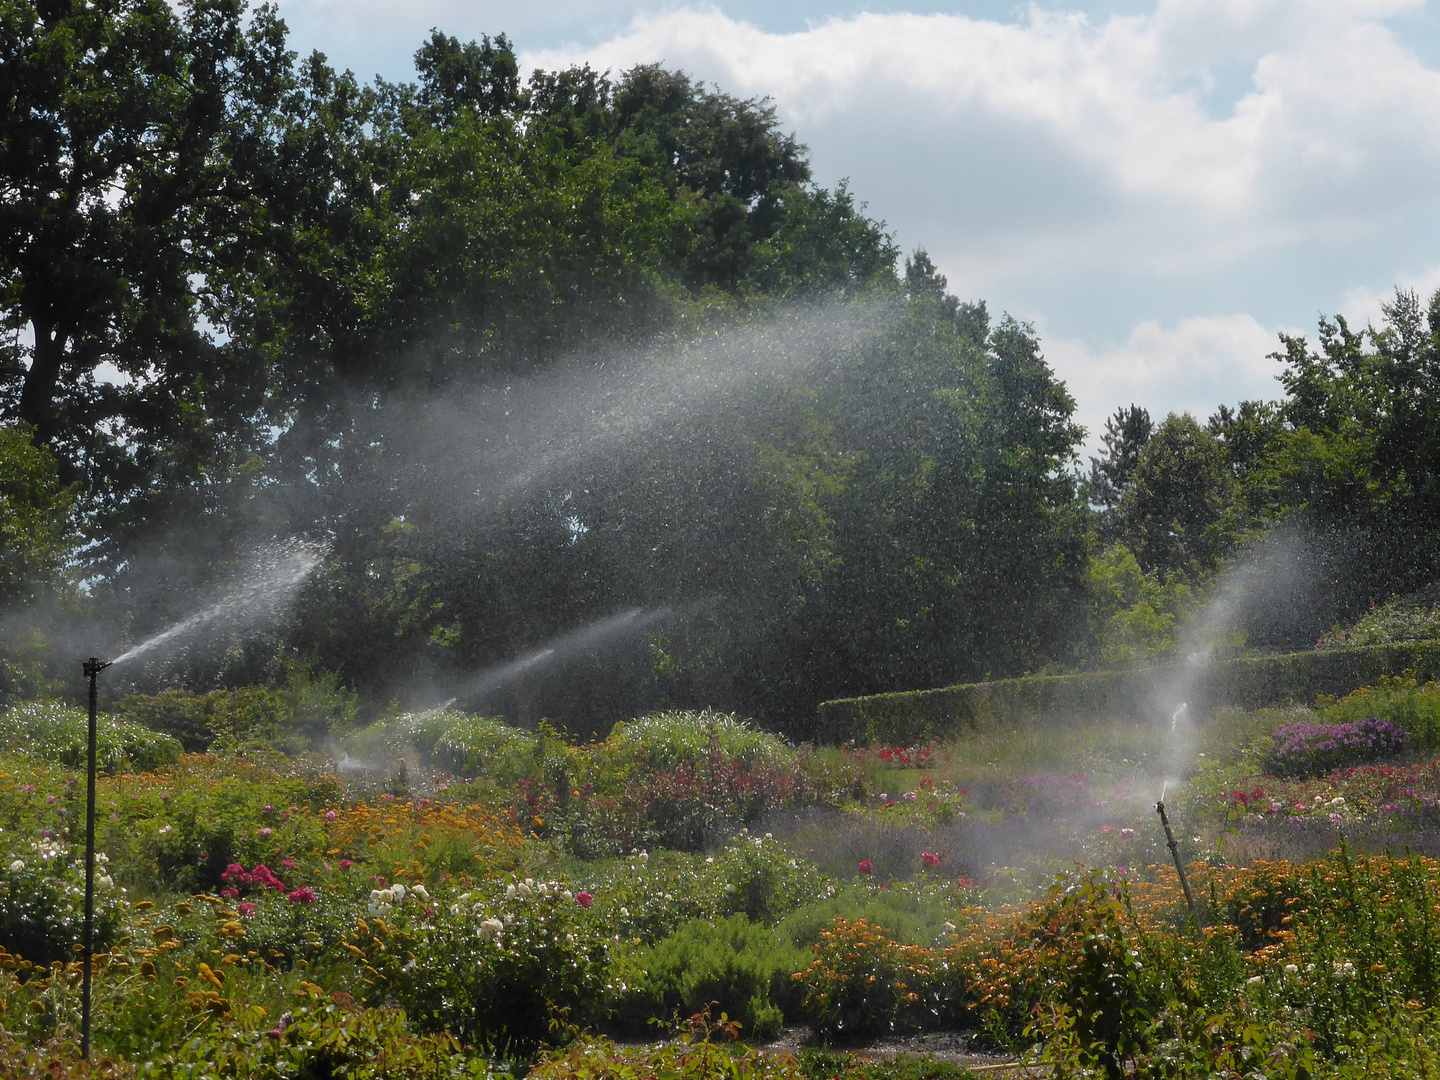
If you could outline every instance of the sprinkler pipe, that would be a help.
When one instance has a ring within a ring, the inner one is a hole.
[[[88,1060],[91,1029],[91,1006],[93,951],[95,836],[97,733],[97,675],[111,664],[92,657],[83,663],[83,671],[89,682],[88,692],[87,800],[85,866],[85,894],[83,947],[81,1057]]]
[[[1178,849],[1178,844],[1173,834],[1166,811],[1163,799],[1156,802],[1156,809],[1161,821],[1169,848],[1197,934],[1201,928],[1198,913]]]

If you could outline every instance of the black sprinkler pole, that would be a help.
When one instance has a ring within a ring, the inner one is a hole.
[[[110,664],[92,657],[83,664],[83,671],[89,681],[88,704],[87,809],[86,819],[85,896],[83,947],[81,1056],[88,1060],[91,1028],[91,1001],[93,950],[96,776],[97,738],[97,675]]]
[[[1167,846],[1171,853],[1195,928],[1198,935],[1201,926],[1197,910],[1178,850],[1178,844],[1174,837],[1166,812],[1164,802],[1161,800],[1156,802],[1156,810],[1160,817],[1167,840]]]

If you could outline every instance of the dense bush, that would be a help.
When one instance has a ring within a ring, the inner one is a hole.
[[[37,839],[27,842],[13,832],[0,836],[0,948],[43,968],[58,960],[71,960],[74,948],[82,939],[85,887],[83,845],[71,847],[45,830]],[[96,852],[95,940],[97,949],[105,949],[117,935],[124,912],[124,900],[111,875],[106,853]]]
[[[13,706],[0,715],[0,748],[10,753],[26,754],[74,767],[84,767],[88,751],[88,714],[83,710],[52,701],[33,701]],[[102,715],[97,718],[97,767],[109,771],[125,767],[145,770],[176,761],[181,751],[181,742],[132,721]]]
[[[799,1018],[799,996],[791,976],[808,962],[805,953],[786,944],[775,932],[739,914],[722,920],[690,920],[652,947],[639,950],[631,962],[639,976],[621,1000],[621,1017],[640,1032],[649,1018],[699,1014],[708,1009],[717,1017],[722,1011],[732,1021],[739,1023],[745,1036],[765,1040],[777,1034],[785,1018]]]
[[[1350,723],[1312,723],[1296,721],[1279,725],[1272,733],[1265,756],[1267,770],[1279,777],[1301,777],[1322,775],[1336,770],[1395,757],[1405,748],[1406,731],[1394,722],[1372,717]]]
[[[1430,750],[1440,748],[1440,684],[1433,682],[1420,682],[1411,670],[1398,677],[1383,676],[1374,684],[1354,691],[1338,699],[1320,698],[1320,710],[1326,721],[1339,723],[1360,721],[1372,717],[1379,717],[1399,725],[1406,732],[1408,744],[1416,748]]]
[[[575,894],[557,881],[514,880],[499,893],[463,892],[442,902],[400,886],[401,900],[395,903],[395,888],[375,890],[377,910],[356,936],[355,945],[377,976],[371,992],[378,1001],[393,998],[403,1006],[410,1021],[422,1031],[448,1031],[469,1044],[508,1054],[527,1054],[564,1036],[565,1025],[583,1026],[593,1021],[602,999],[608,965],[607,943]]]
[[[759,730],[735,715],[703,710],[655,713],[629,722],[617,724],[608,740],[609,748],[618,756],[632,757],[653,768],[695,767],[708,763],[733,763],[749,769],[757,764],[778,765],[788,762],[794,753],[773,734]]]
[[[1337,628],[1317,642],[1317,647],[1332,647],[1344,645],[1365,645],[1414,640],[1440,640],[1440,608],[1433,591],[1428,595],[1423,594],[1410,597],[1395,597],[1380,605],[1374,605],[1352,625],[1346,629]]]
[[[218,689],[201,693],[175,687],[152,695],[128,695],[119,702],[121,716],[177,738],[187,751],[202,751],[215,744],[230,750],[272,747],[294,755],[324,747],[331,736],[348,732],[356,722],[358,699],[332,673],[318,672],[309,665],[294,663],[285,666],[282,680],[276,685]]]
[[[835,1041],[858,1040],[898,1031],[936,1025],[942,1016],[943,994],[938,978],[939,967],[933,949],[897,942],[885,928],[859,920],[837,919],[830,928],[821,932],[812,962],[794,977],[805,984],[804,1008],[822,1038]]]

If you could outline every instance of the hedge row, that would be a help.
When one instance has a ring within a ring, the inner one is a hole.
[[[1191,663],[1052,676],[1034,676],[829,701],[818,706],[817,739],[822,742],[873,745],[907,745],[969,731],[980,732],[1048,720],[1111,717],[1139,720],[1170,716],[1182,700],[1192,711],[1234,706],[1247,709],[1298,703],[1310,704],[1321,694],[1341,695],[1378,681],[1381,675],[1399,675],[1410,669],[1423,679],[1440,678],[1440,641],[1414,641],[1217,661],[1208,665]]]

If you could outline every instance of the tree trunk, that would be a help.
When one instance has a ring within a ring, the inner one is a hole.
[[[36,444],[48,444],[56,433],[56,419],[54,405],[55,394],[65,357],[64,348],[65,335],[57,331],[46,321],[34,319],[35,340],[30,368],[25,377],[18,410],[19,419],[33,427]]]

